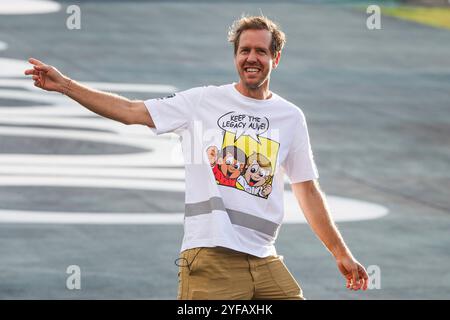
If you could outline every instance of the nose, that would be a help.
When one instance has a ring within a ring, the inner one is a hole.
[[[247,57],[247,61],[250,62],[256,62],[257,60],[256,52],[255,50],[251,50],[248,56]]]

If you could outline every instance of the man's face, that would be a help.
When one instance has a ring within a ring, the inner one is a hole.
[[[228,178],[235,179],[240,175],[244,167],[244,163],[240,163],[239,161],[234,158],[233,154],[227,152],[226,156],[221,159],[220,164],[219,162],[221,172]]]
[[[248,184],[252,187],[258,187],[264,184],[269,177],[269,176],[271,172],[270,168],[264,168],[260,167],[258,163],[255,160],[247,169],[244,175],[244,177]]]
[[[235,64],[241,80],[242,84],[249,89],[257,89],[266,82],[268,82],[272,68],[276,68],[279,60],[279,55],[274,60],[270,50],[272,35],[268,30],[246,30],[241,33],[239,43],[235,57]]]

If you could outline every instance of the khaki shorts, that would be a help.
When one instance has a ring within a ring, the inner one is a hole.
[[[282,256],[272,256],[261,258],[222,247],[207,248],[203,247],[184,250],[178,260],[179,269],[178,278],[179,283],[177,299],[186,300],[196,299],[209,300],[233,300],[270,299],[303,300],[302,290],[283,262]]]

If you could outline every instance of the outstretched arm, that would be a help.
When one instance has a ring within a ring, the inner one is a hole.
[[[331,217],[328,210],[325,198],[321,191],[317,181],[309,181],[292,184],[292,189],[311,228],[333,255],[335,257],[338,268],[347,281],[346,286],[352,290],[367,289],[368,281],[368,276],[366,271],[362,265],[353,257]]]
[[[56,91],[64,94],[76,101],[88,109],[104,117],[126,124],[140,124],[155,127],[152,119],[143,101],[131,101],[124,97],[92,89],[77,82],[64,75],[51,65],[47,65],[36,59],[30,57],[29,61],[34,68],[25,70],[25,75],[31,75],[36,87],[49,91]]]

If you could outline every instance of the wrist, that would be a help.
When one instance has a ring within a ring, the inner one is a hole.
[[[352,255],[349,249],[345,246],[340,246],[335,248],[334,248],[331,250],[330,250],[335,259],[338,260],[345,258],[352,258]]]
[[[64,77],[62,82],[58,91],[62,94],[65,95],[67,95],[70,89],[72,81],[73,80],[67,77]]]

